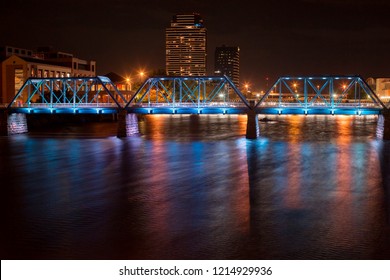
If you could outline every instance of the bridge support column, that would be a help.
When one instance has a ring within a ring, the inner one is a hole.
[[[390,110],[384,110],[381,115],[380,114],[378,118],[377,131],[377,136],[378,138],[382,138],[384,140],[390,140]]]
[[[118,127],[117,136],[120,137],[125,137],[135,135],[139,133],[138,122],[137,114],[131,113],[130,114],[125,111],[121,111],[118,115]]]
[[[246,138],[249,139],[257,139],[260,135],[259,126],[258,117],[255,111],[254,110],[250,110],[247,114],[247,125]]]
[[[28,132],[28,128],[26,114],[18,113],[14,113],[10,114],[9,115],[7,111],[2,111],[0,115],[0,135],[4,136],[11,135],[27,133]]]

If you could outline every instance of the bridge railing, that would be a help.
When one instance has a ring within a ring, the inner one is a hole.
[[[244,106],[246,105],[241,102],[215,102],[201,103],[197,104],[192,102],[184,102],[178,103],[172,104],[174,103],[167,103],[157,102],[149,103],[145,102],[143,103],[139,103],[133,104],[128,107],[169,107],[173,108],[178,107],[189,107],[193,108],[212,107],[246,107]]]
[[[305,108],[315,108],[319,107],[324,108],[324,107],[335,108],[360,108],[364,107],[371,108],[377,108],[381,107],[374,103],[370,102],[352,103],[353,102],[347,103],[340,103],[335,106],[331,107],[327,105],[329,104],[323,103],[318,103],[308,104],[306,105],[301,103],[291,102],[281,102],[283,103],[275,102],[263,102],[259,107],[284,107]]]
[[[77,106],[74,106],[74,104],[64,103],[57,103],[53,104],[43,103],[32,103],[28,104],[20,104],[14,107],[21,108],[89,108],[91,107],[102,108],[106,107],[111,108],[116,108],[119,106],[115,103],[85,103],[77,104]],[[122,107],[126,104],[125,103],[121,103]]]

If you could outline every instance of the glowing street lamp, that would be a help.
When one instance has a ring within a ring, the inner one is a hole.
[[[295,93],[297,92],[297,83],[293,83],[293,85]]]
[[[247,92],[249,88],[249,84],[247,83],[243,86],[247,89],[246,90]]]
[[[146,75],[146,72],[144,70],[140,70],[138,73],[138,75],[141,83],[142,82],[143,82]]]
[[[126,80],[127,85],[129,86],[129,90],[131,91],[132,89],[132,85],[130,77],[127,77]]]

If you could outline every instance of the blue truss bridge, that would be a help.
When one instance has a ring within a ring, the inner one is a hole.
[[[16,113],[25,114],[142,114],[248,114],[248,127],[252,118],[257,128],[257,114],[296,114],[315,115],[320,114],[343,115],[374,115],[387,114],[389,104],[385,104],[372,90],[361,76],[324,76],[280,77],[264,94],[251,98],[242,93],[227,76],[157,76],[148,78],[134,93],[121,92],[108,77],[100,76],[96,77],[36,78],[28,78],[10,103],[4,104],[2,109],[8,115]]]
[[[79,78],[29,78],[20,89],[10,103],[4,105],[10,112],[29,113],[77,113],[110,114],[125,110],[130,113],[145,114],[238,114],[245,113],[249,110],[253,110],[258,114],[335,114],[358,115],[379,114],[388,107],[372,90],[360,76],[331,76],[309,77],[281,77],[261,96],[251,99],[244,95],[232,82],[227,76],[199,76],[177,77],[164,76],[148,78],[135,93],[129,96],[121,93],[111,81],[105,76]]]

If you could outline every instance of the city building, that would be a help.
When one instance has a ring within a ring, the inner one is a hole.
[[[215,51],[215,60],[214,73],[218,75],[227,75],[234,83],[238,88],[239,86],[239,54],[240,50],[239,47],[230,47],[223,45],[221,47],[217,47]]]
[[[188,14],[178,14],[174,16],[171,21],[170,27],[166,28],[166,74],[174,76],[190,76],[188,75],[202,76],[206,76],[206,42],[206,28],[204,27],[203,20],[199,14],[195,13]]]
[[[384,101],[390,101],[390,77],[371,77],[367,79],[367,83],[371,88],[377,95],[380,98]]]
[[[17,48],[10,46],[0,46],[0,56],[1,60],[2,60],[13,55],[16,55],[20,57],[34,57],[34,53],[33,50],[18,48]]]
[[[55,63],[56,65],[63,66],[67,67],[71,69],[71,77],[75,77],[96,76],[96,62],[92,60],[90,61],[80,59],[75,57],[71,54],[54,50],[52,47],[42,47],[37,49],[37,51],[35,55],[42,58],[47,62],[51,63]]]
[[[76,58],[71,54],[54,51],[50,48],[41,48],[36,51],[8,46],[0,47],[0,104],[9,103],[22,86],[25,81],[31,77],[38,77],[42,78],[51,77],[81,77],[96,76],[96,61],[88,61]]]

